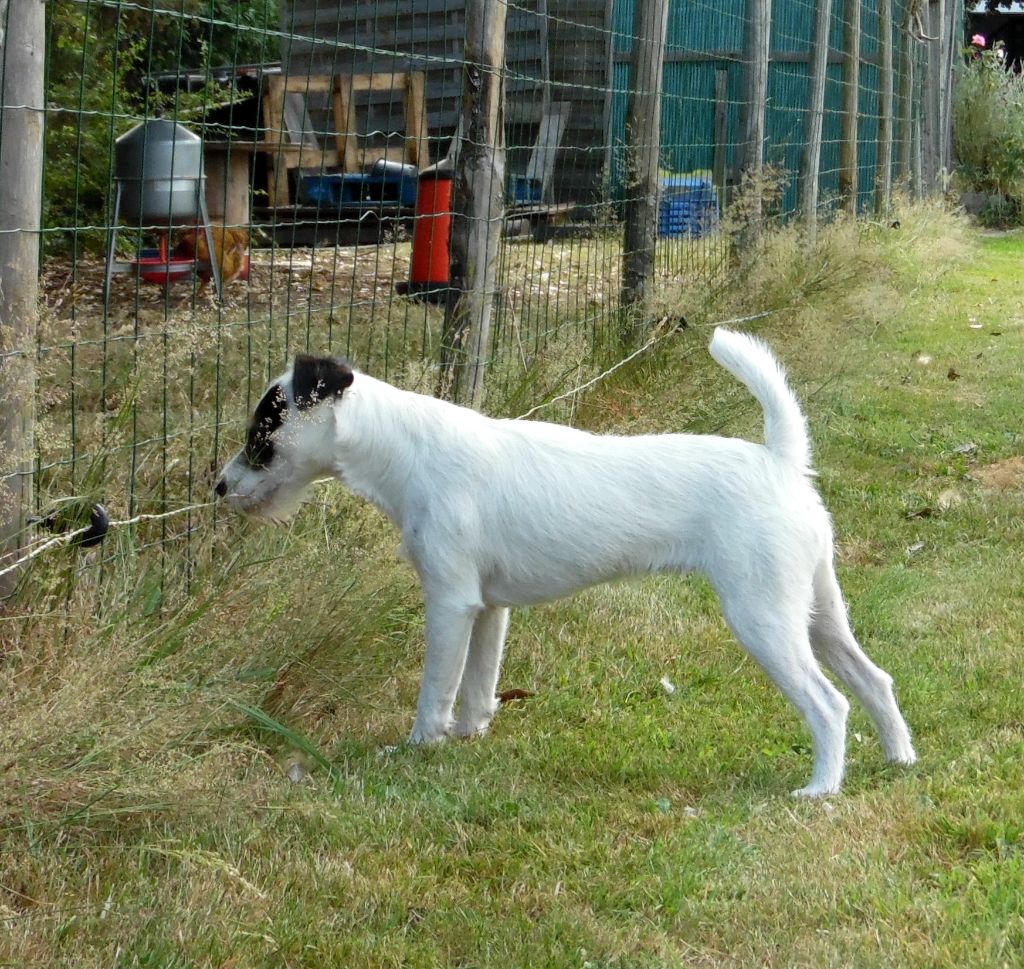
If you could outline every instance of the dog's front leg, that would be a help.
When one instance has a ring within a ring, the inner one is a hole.
[[[459,715],[454,731],[456,735],[466,737],[486,732],[497,708],[496,690],[508,625],[509,609],[501,607],[487,607],[481,611],[473,627],[468,656],[459,693]]]
[[[471,633],[480,608],[427,597],[426,610],[426,656],[417,709],[417,715],[410,737],[411,743],[434,743],[442,741],[450,731],[452,725],[454,704],[465,665]]]

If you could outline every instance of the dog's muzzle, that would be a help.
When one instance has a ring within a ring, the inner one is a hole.
[[[219,479],[214,488],[215,494],[220,498],[225,497],[227,490],[227,486],[224,478],[223,477]]]

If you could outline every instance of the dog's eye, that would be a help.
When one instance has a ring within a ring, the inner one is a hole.
[[[282,424],[287,402],[283,389],[278,385],[273,385],[257,405],[247,432],[244,454],[249,466],[259,469],[267,467],[274,456],[274,445],[271,438],[274,433]]]

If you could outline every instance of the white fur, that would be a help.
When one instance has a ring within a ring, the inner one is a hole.
[[[867,659],[854,638],[834,572],[831,521],[810,481],[810,449],[804,417],[774,356],[756,339],[719,328],[709,348],[715,359],[745,384],[764,407],[766,443],[698,435],[600,436],[555,424],[491,419],[474,411],[393,387],[358,372],[340,398],[300,413],[290,402],[288,419],[274,437],[278,454],[265,470],[250,469],[241,453],[226,466],[222,482],[229,502],[250,516],[278,521],[295,510],[308,483],[331,473],[383,511],[401,531],[401,550],[419,572],[425,594],[427,655],[411,741],[428,742],[485,732],[496,710],[495,692],[511,607],[556,599],[596,583],[648,573],[702,571],[718,592],[726,620],[739,640],[807,720],[816,755],[812,778],[797,794],[816,796],[836,792],[842,781],[848,702],[823,674],[819,659],[862,701],[876,724],[888,759],[907,764],[916,760],[910,734],[896,704],[890,677]],[[290,371],[277,381],[288,390]]]

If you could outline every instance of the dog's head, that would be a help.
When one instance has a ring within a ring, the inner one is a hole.
[[[251,518],[267,522],[280,522],[291,517],[299,507],[306,489],[314,480],[331,472],[335,423],[335,406],[355,378],[349,363],[339,359],[301,354],[297,356],[291,368],[271,384],[257,405],[249,422],[244,447],[224,466],[214,491],[234,509]]]

